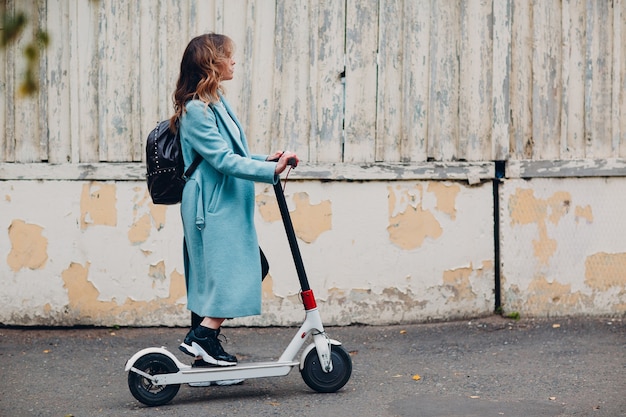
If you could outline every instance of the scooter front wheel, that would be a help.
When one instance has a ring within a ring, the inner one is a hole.
[[[342,346],[331,345],[331,357],[333,368],[331,372],[324,372],[318,358],[317,349],[313,348],[305,357],[304,364],[300,372],[304,381],[309,387],[318,392],[327,393],[335,392],[343,387],[348,381],[351,375],[352,369],[352,361],[350,355]]]
[[[157,406],[165,404],[172,400],[178,392],[180,388],[180,384],[164,385],[156,385],[149,379],[135,372],[131,369],[128,375],[128,386],[133,396],[142,403],[149,406]],[[167,356],[159,353],[150,353],[141,357],[135,362],[134,367],[139,370],[150,375],[154,375],[172,373],[178,372],[178,368],[174,362]]]

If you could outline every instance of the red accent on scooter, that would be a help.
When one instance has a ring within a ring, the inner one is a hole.
[[[317,308],[316,301],[312,290],[305,290],[307,291],[302,291],[302,300],[306,311],[307,310],[311,310]]]

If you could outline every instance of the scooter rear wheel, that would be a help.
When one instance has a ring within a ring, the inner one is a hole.
[[[301,375],[304,381],[309,387],[318,392],[327,393],[335,392],[343,387],[348,381],[351,375],[352,369],[352,361],[348,352],[342,346],[331,345],[331,358],[333,367],[332,371],[328,373],[323,371],[318,356],[316,348],[314,348],[305,356],[304,364],[301,370]]]
[[[149,406],[157,406],[165,404],[172,400],[180,389],[180,384],[164,385],[154,385],[151,380],[130,370],[128,376],[128,386],[133,396],[142,403]],[[150,353],[139,358],[134,364],[134,368],[151,375],[174,373],[178,372],[178,368],[174,362],[167,356],[159,353]]]

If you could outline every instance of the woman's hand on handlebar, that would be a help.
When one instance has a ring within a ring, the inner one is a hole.
[[[271,160],[278,161],[275,170],[275,174],[280,174],[286,169],[289,164],[293,167],[296,167],[299,162],[299,160],[296,154],[292,152],[287,151],[281,152],[277,152],[267,158],[270,162]]]

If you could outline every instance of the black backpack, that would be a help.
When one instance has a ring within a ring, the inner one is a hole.
[[[174,134],[170,129],[170,120],[165,120],[157,123],[156,127],[150,132],[147,139],[146,150],[147,184],[150,195],[154,204],[163,204],[168,205],[180,203],[182,197],[182,193],[186,180],[194,171],[203,158],[198,155],[188,169],[184,172],[184,165],[178,130]]]

